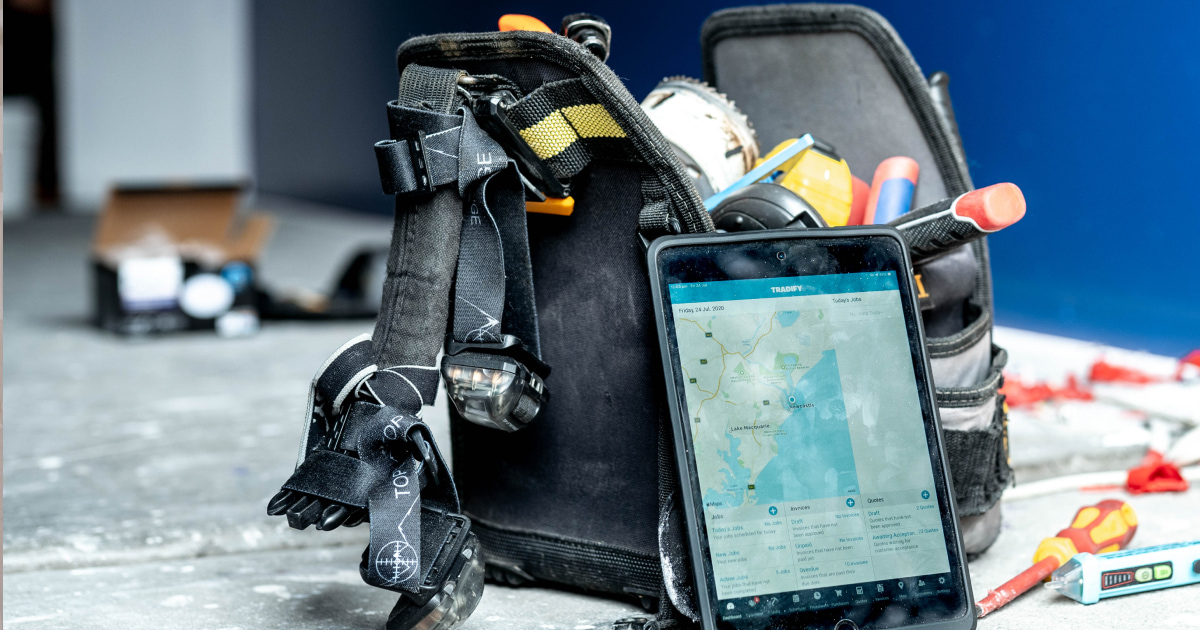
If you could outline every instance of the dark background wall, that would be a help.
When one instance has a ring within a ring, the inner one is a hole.
[[[1200,345],[1199,209],[1193,193],[1200,137],[1200,59],[1195,46],[1195,25],[1200,22],[1200,3],[1034,2],[906,2],[864,1],[893,23],[926,73],[945,69],[952,77],[951,90],[976,185],[1013,181],[1024,189],[1030,209],[1023,222],[991,239],[999,322],[1005,324],[1176,355]],[[557,2],[325,2],[314,0],[259,0],[253,7],[256,176],[260,190],[318,200],[370,212],[390,212],[390,199],[381,195],[370,145],[387,134],[383,103],[396,97],[395,47],[413,34],[494,29],[500,13],[528,13],[555,27],[565,13],[586,10],[604,15],[614,27],[611,66],[639,100],[666,74],[700,75],[699,29],[706,16],[730,3],[699,1],[581,3]]]

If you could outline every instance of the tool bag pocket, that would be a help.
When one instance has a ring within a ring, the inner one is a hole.
[[[936,386],[936,397],[955,496],[964,548],[969,557],[982,553],[994,542],[1000,531],[1001,519],[999,499],[1013,477],[1008,461],[1006,408],[1003,395],[997,393],[1003,382],[1002,370],[1007,360],[1007,352],[991,343],[990,316],[981,312],[976,321],[953,337],[927,339]]]

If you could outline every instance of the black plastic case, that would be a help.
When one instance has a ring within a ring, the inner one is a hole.
[[[699,507],[695,502],[687,447],[688,441],[679,407],[680,394],[676,388],[672,358],[668,346],[668,330],[665,321],[662,280],[658,262],[659,253],[666,249],[685,245],[715,245],[787,238],[826,238],[880,236],[893,238],[902,246],[905,261],[911,260],[907,245],[895,229],[885,226],[878,227],[822,228],[817,234],[785,229],[719,235],[705,234],[665,237],[655,240],[648,250],[647,261],[651,282],[651,294],[653,301],[673,432],[675,461],[682,491],[693,583],[696,590],[696,602],[700,613],[700,622],[704,630],[717,630],[708,590],[709,586],[704,567],[704,547],[697,524]],[[966,607],[964,617],[951,621],[903,626],[915,628],[967,630],[975,627],[974,600],[960,528],[954,527],[961,582],[964,586]],[[926,418],[934,423],[942,469],[947,473],[951,470],[937,404],[931,404],[933,418]],[[913,275],[901,275],[900,280],[907,284],[913,312],[921,312]],[[948,505],[951,521],[957,524],[954,488],[949,479],[943,479],[942,483],[950,500]],[[925,380],[931,385],[920,393],[932,403],[936,400],[931,377]],[[925,374],[931,376],[933,372],[927,352],[923,357]],[[918,332],[921,339],[925,338],[923,322],[917,317]]]

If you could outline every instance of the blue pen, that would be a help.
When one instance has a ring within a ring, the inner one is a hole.
[[[705,209],[710,212],[731,193],[750,184],[758,181],[771,174],[780,166],[800,153],[809,149],[814,145],[814,140],[810,134],[806,134],[781,151],[750,171],[743,177],[721,191],[704,200]]]
[[[1096,555],[1081,552],[1052,573],[1051,579],[1045,586],[1084,604],[1093,604],[1101,599],[1191,584],[1200,583],[1200,540]]]

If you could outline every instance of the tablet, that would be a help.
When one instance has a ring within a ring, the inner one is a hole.
[[[909,256],[900,234],[888,226],[670,236],[651,244],[648,263],[671,411],[691,560],[705,630],[832,628],[974,628],[973,601],[961,543]]]

